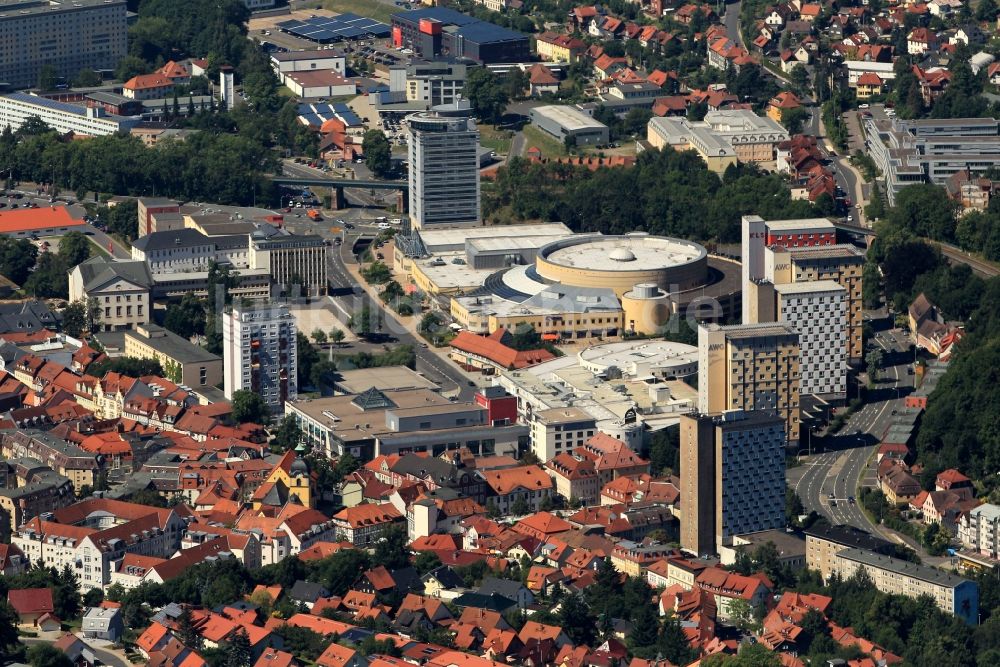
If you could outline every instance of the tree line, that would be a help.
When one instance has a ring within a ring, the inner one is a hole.
[[[793,201],[786,183],[780,175],[764,173],[752,165],[742,165],[729,168],[720,180],[693,151],[678,152],[668,148],[640,153],[634,167],[590,170],[563,164],[534,164],[522,158],[513,158],[499,170],[495,183],[483,185],[483,217],[496,223],[506,219],[560,221],[575,231],[620,234],[638,230],[696,240],[730,243],[739,241],[741,215],[756,214],[768,219],[815,217],[817,209],[807,201]]]
[[[956,221],[956,206],[939,186],[923,184],[905,187],[896,197],[896,204],[875,227],[878,234],[869,252],[870,263],[879,265],[881,272],[866,271],[866,278],[873,278],[884,287],[887,302],[901,314],[918,294],[923,293],[940,308],[947,320],[964,322],[964,332],[949,367],[930,397],[917,438],[917,451],[928,481],[939,471],[954,466],[982,480],[987,495],[998,486],[992,473],[1000,467],[1000,433],[996,428],[996,414],[1000,413],[1000,398],[995,390],[1000,377],[1000,277],[980,278],[965,264],[950,265],[929,239],[954,241],[991,257],[990,243],[972,247],[995,234],[1000,202],[993,201],[986,212],[968,214]],[[983,237],[969,231],[983,229]]]

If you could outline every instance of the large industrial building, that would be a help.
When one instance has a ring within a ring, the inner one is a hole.
[[[904,120],[900,119],[885,120],[873,118],[865,119],[864,129],[869,152],[884,180],[886,193],[890,204],[894,204],[899,190],[908,185],[925,182],[942,185],[955,173],[967,170],[974,174],[979,174],[1000,163],[1000,120],[992,118],[925,119]]]
[[[605,144],[609,143],[609,128],[604,124],[578,108],[568,105],[547,105],[534,108],[528,112],[532,123],[561,142],[571,141],[576,145]]]
[[[681,521],[681,546],[698,554],[717,553],[721,546],[732,544],[733,536],[785,527],[785,439],[784,420],[771,412],[732,410],[711,415],[687,414],[680,417],[680,444],[681,492],[685,501]]]
[[[15,0],[3,3],[0,13],[0,81],[14,88],[25,88],[38,85],[42,66],[52,65],[58,75],[68,79],[75,76],[82,70],[113,70],[127,53],[126,0],[75,0],[71,2],[49,2],[42,0]]]
[[[392,39],[394,47],[410,47],[418,55],[427,59],[438,57],[468,58],[484,64],[528,62],[531,58],[529,36],[472,17],[446,7],[426,7],[396,14],[392,18]]]
[[[440,105],[427,112],[410,115],[407,119],[409,170],[409,217],[417,229],[446,225],[477,225],[481,216],[479,166],[479,135],[467,101],[463,100],[450,105]]]

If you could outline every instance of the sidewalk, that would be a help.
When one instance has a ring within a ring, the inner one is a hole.
[[[854,177],[853,190],[852,195],[857,206],[859,214],[858,225],[867,225],[864,209],[867,203],[864,198],[863,188],[863,184],[865,180],[863,176],[849,161],[846,157],[838,155],[833,161],[842,169],[850,172]],[[837,149],[828,139],[822,113],[821,107],[818,107],[818,112],[817,117],[820,136],[816,138],[821,140],[824,146],[829,153],[836,153]]]
[[[344,262],[344,268],[351,277],[379,307],[386,321],[392,320],[396,326],[409,332],[419,342],[425,341],[418,330],[420,317],[416,316],[401,316],[384,306],[375,287],[367,283],[360,274],[361,263],[353,264]],[[438,357],[442,362],[458,372],[469,380],[482,380],[482,375],[469,373],[455,364],[448,354],[448,348],[439,348],[429,345],[424,349]]]

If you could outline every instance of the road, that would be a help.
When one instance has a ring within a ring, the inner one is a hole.
[[[122,657],[113,652],[92,645],[91,640],[83,640],[94,654],[101,664],[111,667],[132,667],[130,662]],[[19,637],[19,641],[27,645],[40,644],[51,645],[53,640],[49,638],[31,637]]]
[[[802,465],[788,470],[789,484],[799,495],[807,511],[815,511],[835,524],[843,524],[886,536],[890,534],[878,529],[857,505],[850,502],[860,485],[875,486],[874,471],[869,464],[873,462],[872,457],[895,412],[902,408],[902,398],[912,385],[907,369],[910,359],[908,355],[909,343],[900,331],[886,330],[878,333],[874,341],[884,352],[888,366],[883,370],[881,386],[869,394],[871,400],[851,417],[838,435],[812,444],[825,450],[818,453],[805,454]],[[902,538],[908,545],[919,550],[919,546],[907,538]]]
[[[443,391],[456,395],[460,401],[471,400],[476,389],[474,376],[466,374],[444,355],[430,348],[399,320],[390,310],[386,309],[379,299],[372,298],[350,271],[348,265],[357,265],[356,260],[350,252],[356,235],[347,237],[347,241],[328,254],[328,272],[330,283],[337,292],[328,297],[335,308],[346,317],[360,312],[366,303],[379,323],[380,331],[389,337],[388,345],[412,345],[416,355],[416,370],[441,386]],[[374,236],[374,231],[369,227],[354,232],[363,231]]]

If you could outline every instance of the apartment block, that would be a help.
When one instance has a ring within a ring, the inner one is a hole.
[[[296,322],[285,306],[268,305],[264,306],[241,306],[234,306],[231,311],[223,314],[224,388],[227,399],[231,399],[235,391],[248,390],[259,394],[272,409],[279,410],[285,401],[294,400],[297,396]]]
[[[767,411],[777,414],[784,420],[787,444],[792,445],[798,442],[800,421],[800,367],[799,334],[787,324],[765,323],[722,326],[715,324],[703,324],[699,326],[699,368],[698,409],[703,414],[719,413],[731,410]]]
[[[144,359],[155,359],[159,361],[167,379],[192,388],[217,385],[223,378],[223,359],[215,355],[174,333],[155,324],[144,324],[136,327],[135,331],[125,331],[125,356]]]
[[[1000,506],[992,504],[983,504],[961,515],[958,522],[958,536],[964,547],[978,554],[994,559],[1000,558]]]
[[[681,546],[699,554],[716,553],[723,546],[731,544],[736,535],[784,527],[785,483],[785,420],[772,413],[735,410],[715,414],[681,415],[680,422],[681,492],[685,501],[681,519]]]
[[[838,283],[831,281],[814,281],[812,282],[792,283],[775,286],[777,321],[786,324],[799,334],[799,346],[800,396],[822,396],[841,400],[846,396],[847,374],[847,332],[848,326],[846,291]]]
[[[531,437],[531,448],[540,461],[549,461],[559,454],[572,452],[576,447],[580,447],[597,432],[596,419],[580,408],[564,407],[533,412],[530,419]]]
[[[61,570],[65,565],[78,574],[81,593],[110,585],[115,563],[128,554],[159,558],[170,558],[178,549],[186,521],[172,510],[107,499],[88,499],[31,520],[19,527],[12,540],[33,564],[41,564]]]
[[[36,476],[31,482],[12,488],[0,488],[0,532],[5,538],[25,521],[37,515],[67,506],[75,502],[73,486],[69,479],[49,470],[47,474]]]
[[[104,462],[102,457],[84,450],[78,446],[44,432],[32,429],[14,429],[0,432],[0,454],[7,459],[32,458],[38,460],[52,470],[70,479],[74,487],[78,489],[85,485],[93,486]]]
[[[806,530],[806,565],[809,569],[819,571],[824,580],[828,580],[836,570],[835,556],[846,548],[858,549],[882,555],[893,555],[896,548],[893,543],[872,535],[859,529],[844,525],[834,526],[820,523]]]
[[[71,78],[84,69],[99,70],[112,70],[126,54],[127,39],[126,4],[125,0],[76,0],[71,3],[53,3],[40,0],[4,2],[0,23],[0,80],[16,88],[36,87],[43,65],[52,65],[60,76]]]
[[[846,292],[848,326],[847,337],[847,353],[850,360],[859,361],[863,355],[862,336],[863,314],[863,302],[862,297],[865,256],[861,250],[848,244],[789,247],[775,245],[765,248],[764,278],[775,285],[813,281],[836,281]]]
[[[434,107],[430,112],[414,114],[408,117],[409,207],[411,220],[418,229],[450,224],[478,225],[480,221],[479,137],[468,101]]]
[[[924,595],[930,596],[941,610],[954,614],[970,625],[978,624],[979,600],[979,589],[976,583],[940,569],[850,547],[838,552],[834,561],[834,572],[844,579],[850,578],[859,570],[865,571],[880,592],[914,598]]]

